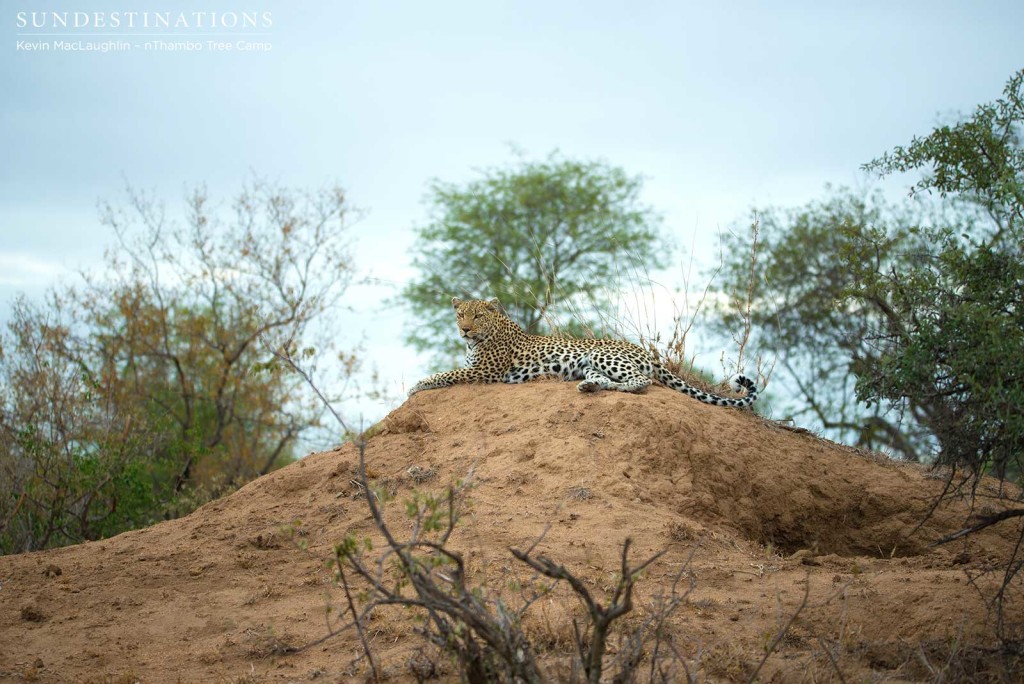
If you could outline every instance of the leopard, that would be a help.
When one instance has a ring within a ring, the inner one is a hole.
[[[740,373],[730,380],[730,388],[745,395],[737,398],[712,394],[690,384],[664,367],[655,356],[638,345],[623,340],[561,337],[528,334],[507,315],[497,299],[481,300],[476,299],[464,300],[454,297],[452,301],[459,334],[466,344],[466,367],[433,374],[415,384],[409,392],[410,396],[421,391],[448,387],[458,384],[521,383],[549,376],[568,381],[578,380],[577,390],[586,393],[608,390],[636,393],[645,391],[654,381],[710,405],[738,408],[748,408],[759,398],[755,381]]]

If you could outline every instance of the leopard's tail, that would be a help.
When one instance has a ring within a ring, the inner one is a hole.
[[[753,380],[742,374],[735,375],[730,381],[730,387],[737,392],[745,391],[746,395],[740,398],[734,398],[711,394],[689,384],[682,379],[661,366],[655,366],[655,378],[661,383],[670,388],[695,398],[700,401],[711,405],[744,408],[751,406],[758,398],[758,390]]]

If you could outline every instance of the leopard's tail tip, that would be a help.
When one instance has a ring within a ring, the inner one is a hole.
[[[732,390],[739,392],[743,391],[749,394],[753,394],[757,392],[757,387],[753,380],[747,376],[742,374],[735,374],[730,380],[730,386]]]

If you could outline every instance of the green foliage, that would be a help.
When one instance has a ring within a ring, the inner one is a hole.
[[[417,230],[414,264],[421,273],[400,293],[419,322],[406,339],[418,349],[447,349],[445,358],[457,356],[460,346],[452,333],[451,297],[498,297],[511,315],[528,333],[548,333],[559,314],[571,313],[578,323],[606,307],[620,269],[655,268],[665,263],[658,232],[659,218],[639,201],[643,181],[605,163],[573,161],[552,154],[546,161],[520,163],[483,172],[482,177],[463,186],[435,180],[427,196],[434,212],[430,222]]]
[[[885,155],[864,167],[880,173],[923,171],[911,193],[923,199],[932,193],[941,201],[892,207],[875,198],[862,199],[841,190],[825,201],[791,212],[767,211],[763,217],[763,278],[754,286],[752,314],[761,333],[758,341],[779,353],[783,370],[800,397],[793,413],[813,415],[825,427],[866,447],[882,447],[914,459],[937,450],[941,462],[967,468],[976,475],[988,472],[1011,478],[1019,477],[1024,446],[1024,329],[1024,154],[1020,134],[1024,120],[1023,71],[1012,76],[1001,100],[979,106],[973,115]],[[735,236],[728,241],[730,257],[725,263],[723,292],[732,295],[747,284],[744,239]],[[731,329],[740,312],[724,311],[720,325]]]
[[[950,482],[955,493],[967,484],[973,496],[984,474],[1021,483],[1024,470],[1024,287],[1024,152],[1021,135],[1024,124],[1024,69],[1011,78],[1000,100],[979,106],[973,115],[954,125],[941,127],[866,166],[880,173],[924,171],[913,192],[938,194],[960,210],[960,228],[922,227],[923,247],[912,262],[887,271],[854,262],[857,278],[849,293],[851,298],[871,304],[880,314],[881,322],[867,334],[877,352],[872,362],[858,367],[857,396],[864,401],[914,402],[926,412],[927,426],[940,445],[939,461],[969,476]],[[999,585],[993,596],[995,632],[1006,651],[1020,653],[1022,632],[1018,611],[1021,535],[1016,545],[997,573]],[[1022,515],[1020,490],[1000,489],[994,497],[1013,507],[979,522],[974,530]],[[878,244],[869,235],[868,247]]]
[[[753,233],[736,230],[724,235],[722,268],[714,285],[721,303],[711,324],[721,335],[731,335],[743,326],[749,297],[752,346],[778,358],[775,381],[796,398],[782,408],[797,420],[808,421],[840,440],[871,449],[884,449],[916,461],[930,451],[930,436],[919,427],[914,407],[904,412],[895,411],[892,402],[877,402],[870,406],[854,400],[856,366],[876,354],[865,334],[880,320],[874,307],[846,296],[858,277],[850,263],[870,264],[883,271],[910,262],[921,241],[915,226],[928,219],[919,206],[895,207],[876,195],[864,196],[843,188],[832,190],[827,198],[793,210],[767,209],[756,212],[757,221],[755,278],[750,278]],[[876,234],[879,243],[869,248],[864,238]]]
[[[127,207],[104,206],[102,217],[119,241],[108,253],[106,271],[85,276],[83,284],[52,290],[42,304],[16,300],[0,350],[0,553],[21,552],[104,537],[186,512],[292,460],[298,438],[318,425],[322,410],[299,379],[266,360],[264,343],[289,348],[309,362],[331,348],[328,340],[314,336],[318,320],[336,304],[352,273],[344,232],[347,207],[339,188],[305,194],[257,182],[237,195],[229,221],[212,209],[202,188],[190,195],[183,224],[169,219],[162,205],[129,190]]]
[[[884,319],[868,336],[879,350],[876,363],[861,368],[856,388],[862,400],[915,401],[927,408],[930,428],[942,446],[941,461],[968,469],[977,476],[986,472],[1018,479],[1024,459],[1024,325],[1024,151],[1021,134],[1024,123],[1024,73],[1020,71],[1009,80],[1002,99],[978,107],[974,115],[955,125],[942,127],[866,166],[883,174],[920,169],[926,172],[914,187],[917,192],[933,191],[966,207],[961,230],[923,228],[925,248],[913,262],[900,269],[868,269],[858,264],[858,279],[850,295],[873,305]]]
[[[162,453],[179,455],[174,491],[199,487],[214,495],[290,460],[290,450],[301,432],[316,422],[317,413],[310,398],[298,392],[299,380],[262,364],[263,340],[289,347],[308,358],[312,323],[335,305],[353,273],[344,237],[347,208],[342,190],[334,187],[311,193],[288,190],[257,181],[236,196],[230,222],[213,209],[202,187],[189,196],[183,226],[168,219],[162,206],[148,197],[129,191],[127,207],[104,206],[102,217],[118,237],[118,248],[108,254],[108,270],[68,296],[90,330],[92,353],[87,362],[101,381],[121,387],[124,400],[141,402],[149,422],[164,423]]]
[[[68,329],[42,317],[21,298],[14,303],[8,333],[0,350],[0,461],[0,553],[20,552],[102,537],[156,521],[162,506],[150,479],[150,469],[159,465],[146,463],[141,455],[151,447],[150,433],[140,429],[132,411],[113,412],[108,395],[79,364],[64,355],[71,337]]]
[[[864,364],[858,377],[857,394],[865,400],[911,401],[927,410],[930,426],[941,445],[942,462],[969,468],[977,474],[992,472],[1002,477],[1019,477],[1024,453],[1024,416],[1019,407],[1024,404],[1024,264],[1019,256],[986,244],[969,245],[950,234],[940,235],[930,231],[936,242],[935,252],[914,267],[899,271],[868,273],[855,290],[858,296],[872,299],[886,314],[885,323],[868,337],[882,351],[872,364]]]
[[[923,138],[915,137],[908,147],[898,147],[865,165],[864,169],[884,175],[896,172],[923,171],[923,175],[912,188],[911,193],[935,193],[981,208],[991,220],[991,226],[977,225],[978,233],[987,234],[990,242],[1012,250],[1019,250],[1024,213],[1024,147],[1021,140],[1021,127],[1024,122],[1024,69],[1012,75],[1004,90],[1003,97],[994,102],[979,105],[973,115],[953,125],[940,126]]]

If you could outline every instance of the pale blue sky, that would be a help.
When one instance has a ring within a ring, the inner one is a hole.
[[[429,179],[469,180],[478,168],[509,162],[511,143],[537,158],[558,147],[566,156],[602,159],[648,178],[644,199],[664,214],[666,231],[706,262],[713,258],[716,232],[744,216],[752,204],[800,204],[821,195],[824,184],[863,184],[858,165],[928,129],[940,119],[997,97],[1010,74],[1024,65],[1024,2],[552,2],[358,2],[198,1],[194,3],[5,1],[0,18],[6,28],[0,61],[0,312],[19,288],[37,294],[56,273],[95,262],[110,239],[95,217],[97,198],[117,198],[125,180],[174,202],[186,185],[203,182],[223,198],[254,173],[288,185],[318,186],[337,181],[368,214],[354,232],[363,271],[398,285],[408,277],[412,228],[427,216],[422,200]],[[269,53],[32,53],[15,51],[15,12],[37,10],[272,11]],[[385,356],[399,354],[401,317],[369,314],[388,287],[353,289],[357,313],[339,319],[339,335],[367,337],[385,352],[371,355],[395,388],[412,385],[421,369],[412,355],[385,370]]]

